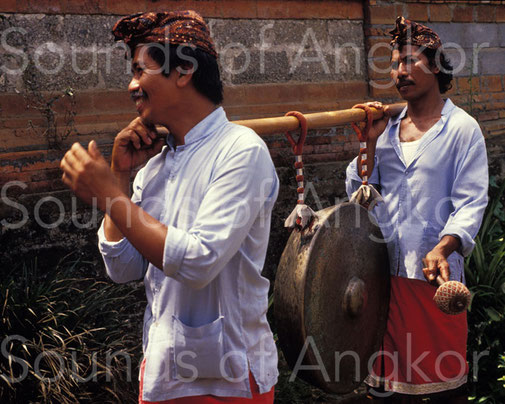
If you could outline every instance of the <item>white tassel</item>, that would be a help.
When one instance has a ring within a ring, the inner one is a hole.
[[[361,185],[359,189],[353,193],[350,199],[350,202],[359,204],[365,207],[369,210],[373,209],[378,202],[383,202],[383,198],[375,188],[371,185]]]
[[[297,224],[297,219],[300,218],[300,225],[303,230],[310,222],[312,218],[316,216],[316,213],[308,206],[304,204],[298,204],[291,213],[285,221],[284,227],[290,228],[294,228]]]

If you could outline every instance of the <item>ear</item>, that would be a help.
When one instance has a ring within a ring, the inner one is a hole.
[[[193,70],[191,68],[187,68],[183,66],[177,66],[176,71],[177,76],[176,85],[180,88],[182,88],[188,86],[191,82],[193,74]]]
[[[435,75],[439,73],[440,71],[439,63],[437,63],[435,59],[432,60],[428,59],[428,61],[427,65],[431,73],[435,74]]]

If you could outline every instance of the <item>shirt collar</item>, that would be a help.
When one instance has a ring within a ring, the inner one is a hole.
[[[221,126],[228,121],[225,113],[223,107],[218,107],[197,124],[185,135],[184,140],[184,145],[178,146],[176,147],[182,149],[189,145],[198,141],[202,139],[215,132]],[[170,134],[167,138],[167,144],[174,148],[175,143],[173,138]]]
[[[444,104],[444,106],[441,112],[441,117],[448,115],[455,107],[455,106],[452,101],[448,98],[447,98]],[[391,119],[391,126],[397,125],[406,115],[408,106],[404,107],[400,114]]]

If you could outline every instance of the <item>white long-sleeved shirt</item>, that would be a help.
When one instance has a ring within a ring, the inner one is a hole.
[[[272,208],[277,197],[279,182],[266,145],[252,130],[229,122],[222,108],[218,108],[187,133],[184,145],[174,147],[170,137],[161,153],[151,159],[135,178],[132,200],[155,218],[167,226],[162,268],[153,267],[126,239],[115,242],[106,241],[102,226],[99,231],[99,245],[109,277],[116,282],[126,282],[144,277],[148,304],[144,315],[143,344],[146,362],[142,398],[147,401],[160,401],[179,397],[208,394],[219,396],[251,397],[248,375],[251,371],[262,393],[269,391],[277,380],[277,351],[267,319],[269,281],[261,275],[268,243]]]
[[[448,257],[450,268],[450,279],[464,282],[463,256],[469,255],[474,246],[474,239],[478,232],[487,203],[488,175],[487,157],[484,138],[477,122],[448,98],[443,108],[440,120],[423,135],[411,161],[406,162],[400,146],[399,131],[401,121],[406,115],[407,107],[396,117],[391,119],[376,144],[375,165],[369,183],[377,185],[385,202],[375,206],[373,211],[387,243],[392,275],[424,280],[422,260],[446,234],[460,238],[461,248]],[[362,184],[357,172],[357,158],[347,167],[346,188],[349,196]]]

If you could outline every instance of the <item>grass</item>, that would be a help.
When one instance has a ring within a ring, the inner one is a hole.
[[[505,403],[505,248],[505,212],[503,206],[505,183],[497,184],[496,179],[491,176],[490,183],[490,199],[479,234],[476,238],[474,252],[465,260],[465,273],[468,286],[473,296],[468,315],[469,328],[468,347],[468,360],[472,368],[470,374],[471,401],[477,403]],[[478,364],[474,363],[473,354],[483,354]]]
[[[39,268],[36,261],[19,264],[0,279],[0,311],[2,354],[0,358],[0,402],[70,403],[81,402],[106,403],[135,402],[138,393],[136,379],[141,351],[140,342],[141,308],[143,300],[135,288],[81,276],[90,269],[89,263],[77,261],[60,263],[53,268]]]

